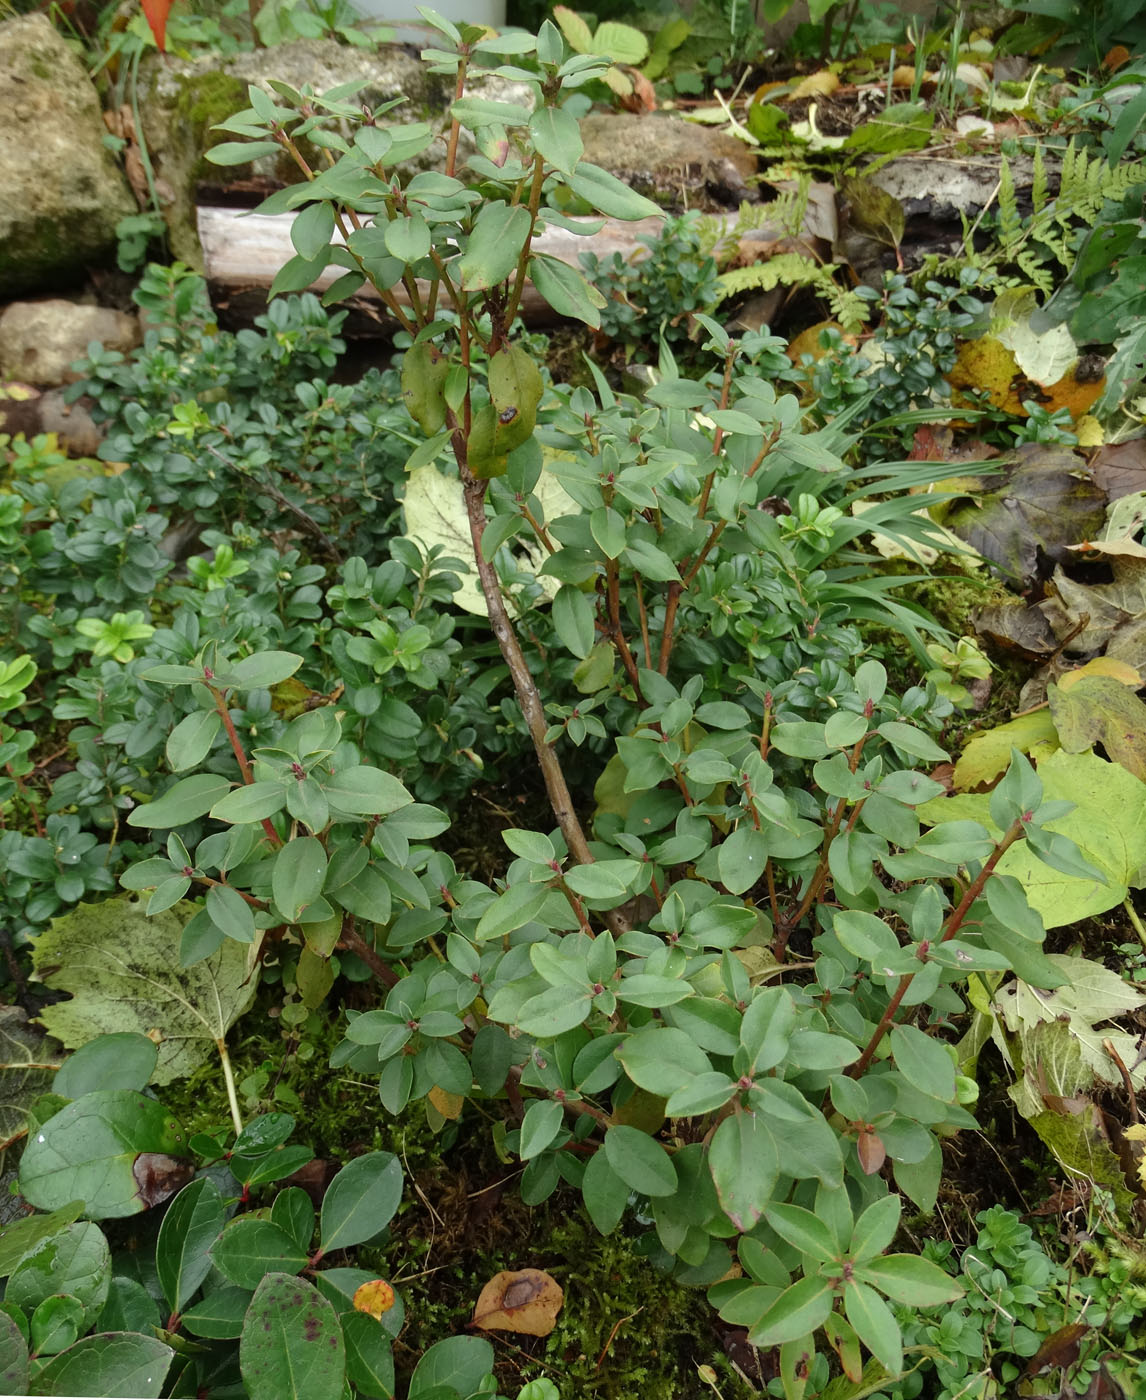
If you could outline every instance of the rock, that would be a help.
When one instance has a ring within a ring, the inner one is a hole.
[[[169,201],[164,211],[173,255],[195,267],[203,266],[194,217],[200,191],[215,196],[222,187],[262,196],[281,185],[300,182],[303,175],[285,152],[226,168],[209,163],[204,155],[213,145],[240,139],[212,128],[249,105],[247,87],[255,83],[270,92],[269,81],[281,81],[297,89],[308,83],[317,94],[347,82],[365,81],[358,98],[372,109],[398,97],[406,101],[394,110],[392,121],[399,124],[428,120],[445,130],[448,105],[453,96],[453,79],[431,73],[411,51],[400,45],[382,45],[369,50],[346,47],[334,41],[305,39],[239,54],[221,64],[217,54],[184,61],[170,55],[147,62],[140,80],[147,97],[142,101],[143,133],[161,189]],[[529,86],[486,74],[469,85],[472,95],[533,105]],[[444,138],[415,162],[397,167],[403,176],[442,164],[446,150]],[[303,142],[302,151],[314,166],[322,164],[322,153]],[[462,140],[461,160],[474,148]]]
[[[126,313],[95,306],[81,305],[62,299],[47,299],[42,301],[12,302],[0,316],[0,376],[39,386],[56,386],[73,382],[81,376],[71,369],[72,363],[85,355],[91,341],[101,342],[107,349],[127,352],[140,342],[138,319]]]
[[[668,208],[721,207],[752,197],[746,181],[757,172],[756,156],[743,142],[718,130],[668,115],[593,113],[582,119],[581,129],[586,159],[625,179],[634,189]]]
[[[97,425],[91,413],[93,401],[86,397],[69,403],[60,389],[52,389],[43,395],[40,402],[41,432],[55,433],[62,449],[73,457],[94,457],[105,435],[105,427]]]
[[[0,298],[57,288],[63,282],[82,278],[86,268],[114,254],[119,219],[139,211],[116,161],[102,143],[104,132],[97,95],[81,63],[42,13],[0,22]]]
[[[104,436],[104,429],[96,424],[91,414],[92,400],[85,397],[74,403],[67,402],[64,391],[59,389],[41,391],[29,385],[0,382],[0,431],[12,437],[22,434],[27,442],[42,434],[55,434],[59,449],[74,457],[94,457]]]

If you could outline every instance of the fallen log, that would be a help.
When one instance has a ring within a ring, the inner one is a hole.
[[[217,306],[223,305],[239,316],[262,303],[277,271],[296,253],[290,239],[292,214],[270,215],[247,214],[237,209],[206,206],[198,209],[198,230],[203,252],[205,274]],[[641,235],[656,234],[663,220],[654,217],[632,222],[608,219],[597,233],[582,237],[558,228],[547,228],[535,242],[536,249],[580,269],[579,253],[590,252],[603,259],[618,251],[626,261],[642,250]],[[366,286],[347,303],[361,313],[366,326],[358,331],[368,335],[370,322],[376,326],[375,334],[390,335],[394,324],[373,289]],[[541,326],[561,320],[529,283],[522,297],[521,314],[528,323]],[[311,288],[321,292],[346,271],[342,267],[329,267]],[[406,289],[399,284],[393,290],[400,303],[409,304]]]

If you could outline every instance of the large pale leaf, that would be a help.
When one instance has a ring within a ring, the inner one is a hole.
[[[463,584],[452,600],[471,613],[486,616],[487,609],[472,561],[473,547],[460,479],[444,475],[432,463],[417,468],[409,474],[404,502],[407,535],[425,551],[436,545],[443,545],[446,554],[464,561],[466,568],[458,571]],[[544,468],[533,492],[541,504],[546,519],[579,512],[579,508],[552,474]],[[514,550],[516,565],[520,569],[534,574],[547,557],[540,546],[530,547],[521,536],[521,547]],[[551,599],[560,587],[559,580],[544,574],[538,576],[538,582],[545,596]]]
[[[54,1065],[62,1062],[63,1054],[58,1044],[28,1024],[26,1014],[18,1007],[0,1007],[0,1168],[2,1168],[6,1150],[24,1135],[29,1125],[28,1110],[35,1100],[51,1089],[54,1076]]]
[[[1041,386],[1055,385],[1077,363],[1079,352],[1067,326],[1060,324],[1040,333],[1031,326],[1030,319],[1037,306],[1037,296],[1033,288],[1006,289],[996,299],[994,310],[994,333],[997,339],[1013,353],[1019,368],[1027,379]]]
[[[77,1048],[105,1032],[136,1031],[158,1041],[159,1055],[152,1082],[161,1085],[188,1074],[205,1059],[254,999],[256,980],[248,975],[246,947],[226,938],[215,954],[188,968],[180,965],[180,939],[193,907],[184,902],[152,918],[145,915],[145,902],[132,895],[90,905],[80,904],[36,939],[33,954],[35,975],[53,990],[72,992],[72,998],[46,1007],[39,1017],[48,1031],[69,1048]]]
[[[1120,766],[1090,754],[1070,754],[1058,751],[1038,766],[1045,801],[1065,800],[1076,804],[1072,813],[1046,824],[1048,830],[1067,836],[1077,844],[1085,858],[1104,873],[1108,883],[1067,875],[1043,863],[1023,841],[1006,852],[997,868],[1000,874],[1015,876],[1023,885],[1031,906],[1041,915],[1047,928],[1070,924],[1112,908],[1125,899],[1128,887],[1142,882],[1146,868],[1146,785]],[[967,795],[934,799],[916,810],[927,824],[970,819],[982,822],[997,839],[999,833],[990,820],[988,794]]]
[[[1120,764],[1139,779],[1146,780],[1146,706],[1130,688],[1114,677],[1094,675],[1082,678],[1070,688],[1061,688],[1053,684],[1048,687],[1050,710],[1063,748],[1069,753],[1086,752],[1095,744],[1101,744],[1109,758]]]
[[[1069,1011],[1059,1020],[1023,1019],[1032,1006],[1021,983],[1005,987],[993,1020],[992,1037],[1019,1076],[1008,1092],[1016,1107],[1066,1170],[1111,1190],[1120,1211],[1127,1211],[1134,1203],[1119,1158],[1112,1148],[1099,1108],[1090,1095],[1096,1077]],[[1130,1051],[1124,1032],[1107,1030],[1123,1059]],[[1113,1062],[1108,1060],[1105,1067],[1121,1081]],[[1035,1010],[1037,1015],[1046,1009],[1044,994]],[[1058,961],[1070,964],[1086,960],[1067,958]]]
[[[1075,1069],[1059,1067],[1057,1073],[1045,1062],[1038,1080],[1046,1091],[1064,1098],[1089,1087],[1095,1076],[1112,1086],[1122,1084],[1121,1071],[1104,1047],[1104,1040],[1112,1043],[1138,1088],[1146,1088],[1146,1063],[1138,1062],[1137,1035],[1108,1023],[1137,1012],[1146,1004],[1146,997],[1111,969],[1089,959],[1064,955],[1048,955],[1068,981],[1052,991],[1037,989],[1016,979],[998,990],[995,1003],[1005,1028],[1020,1040],[1022,1062],[1029,1070],[1034,1048],[1026,1040],[1043,1024],[1066,1025],[1081,1062]]]

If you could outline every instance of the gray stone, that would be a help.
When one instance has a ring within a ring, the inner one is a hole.
[[[97,95],[80,62],[43,14],[35,14],[0,22],[0,298],[55,289],[115,252],[115,226],[122,217],[139,211],[116,161],[101,141],[104,132]]]
[[[372,109],[396,98],[406,99],[388,120],[400,124],[428,120],[444,132],[448,129],[446,113],[453,94],[453,79],[430,73],[418,57],[402,45],[381,45],[369,50],[346,47],[334,41],[306,39],[237,55],[222,63],[214,54],[193,60],[153,59],[146,63],[140,80],[147,97],[142,104],[144,136],[159,182],[174,256],[200,269],[203,263],[194,219],[199,192],[228,185],[263,193],[304,178],[287,153],[269,155],[238,166],[218,167],[204,158],[211,146],[239,139],[212,128],[249,105],[247,90],[252,83],[270,92],[271,79],[298,89],[307,83],[318,95],[346,82],[365,82],[356,99]],[[486,74],[469,85],[471,95],[533,104],[529,87]],[[441,167],[446,149],[444,135],[417,162],[398,166],[403,178],[418,169]],[[464,138],[458,156],[463,160],[474,147]],[[322,161],[321,153],[303,146],[312,163]]]
[[[719,130],[664,114],[591,113],[580,122],[586,159],[617,174],[639,192],[671,209],[722,207],[750,197],[747,180],[757,172],[756,156],[745,143]]]
[[[60,389],[41,391],[29,385],[0,382],[0,431],[14,437],[22,433],[28,442],[41,434],[55,433],[61,449],[73,457],[94,457],[104,436],[104,430],[94,422],[91,412],[91,400],[85,398],[73,403],[67,402],[64,391]]]
[[[140,342],[138,319],[126,313],[96,306],[82,305],[63,299],[48,299],[40,301],[12,302],[0,316],[0,376],[39,386],[57,386],[73,382],[80,377],[70,365],[85,355],[90,342],[99,341],[108,349],[127,352]]]

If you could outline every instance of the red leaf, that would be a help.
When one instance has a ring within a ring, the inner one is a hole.
[[[166,25],[169,12],[172,4],[172,0],[141,0],[142,9],[160,52],[166,52]]]

